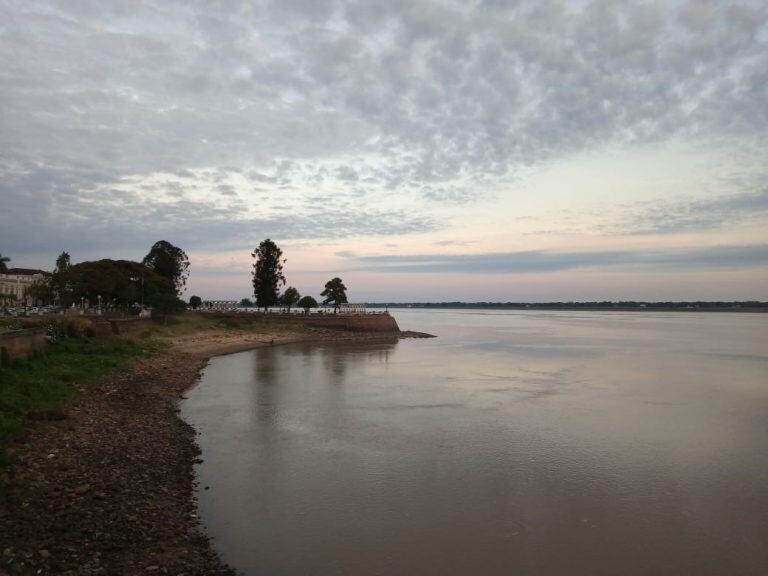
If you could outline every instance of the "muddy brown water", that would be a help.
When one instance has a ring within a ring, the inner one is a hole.
[[[197,467],[201,517],[224,560],[247,575],[311,575],[682,574],[768,574],[768,314],[415,311],[395,311],[400,327],[434,333],[439,339],[333,345],[286,345],[214,358],[182,407],[185,418],[198,430],[204,462]]]

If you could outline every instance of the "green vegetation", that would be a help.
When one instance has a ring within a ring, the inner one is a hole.
[[[311,296],[303,296],[298,302],[298,306],[304,309],[308,313],[310,308],[317,308],[318,304],[316,300]]]
[[[202,299],[198,296],[194,295],[189,298],[189,306],[195,310],[202,304]]]
[[[291,307],[297,304],[301,297],[300,293],[296,288],[292,287],[288,287],[283,294],[280,299],[282,305],[287,307],[290,312]]]
[[[1,252],[0,255],[0,273],[2,273],[7,272],[8,268],[7,267],[7,263],[11,260],[8,256],[3,256]]]
[[[176,295],[180,295],[183,291],[189,274],[188,270],[190,265],[187,254],[180,248],[162,239],[154,244],[147,255],[143,259],[142,264],[146,266],[162,276],[172,281]]]
[[[256,305],[265,309],[278,303],[279,285],[285,285],[285,278],[282,271],[285,261],[282,257],[282,251],[271,239],[265,239],[251,254],[254,259],[252,278]]]
[[[331,303],[334,305],[334,309],[338,309],[340,304],[348,302],[346,294],[346,287],[338,276],[325,283],[325,288],[321,295],[325,297],[322,304],[327,304]]]
[[[70,338],[57,341],[49,347],[45,354],[37,354],[28,361],[14,362],[0,369],[0,467],[9,464],[10,458],[6,449],[9,439],[20,431],[29,412],[61,411],[67,400],[73,396],[76,390],[75,385],[95,381],[118,370],[131,358],[150,355],[158,350],[159,344],[151,342],[139,344],[129,340],[115,339],[100,340],[85,338]],[[0,472],[0,492],[2,492],[2,476]]]

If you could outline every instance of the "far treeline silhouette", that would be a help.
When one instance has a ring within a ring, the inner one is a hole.
[[[365,303],[369,307],[407,308],[498,309],[630,309],[732,309],[768,309],[768,302],[754,301],[676,301],[654,302],[632,301],[555,302],[537,303],[515,302],[472,302],[455,301],[451,302],[417,302]]]

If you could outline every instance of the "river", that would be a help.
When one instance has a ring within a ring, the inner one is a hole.
[[[708,313],[395,310],[400,328],[430,332],[439,338],[372,343],[277,346],[214,358],[182,405],[183,417],[198,430],[203,463],[197,466],[199,508],[204,523],[223,559],[246,575],[336,575],[681,574],[768,574],[768,314]]]

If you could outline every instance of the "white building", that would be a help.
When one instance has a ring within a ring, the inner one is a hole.
[[[44,279],[47,273],[40,270],[16,268],[10,268],[5,272],[0,274],[0,305],[12,306],[13,305],[20,306],[25,305],[30,307],[33,303],[31,297],[25,295],[25,290],[35,282]]]

